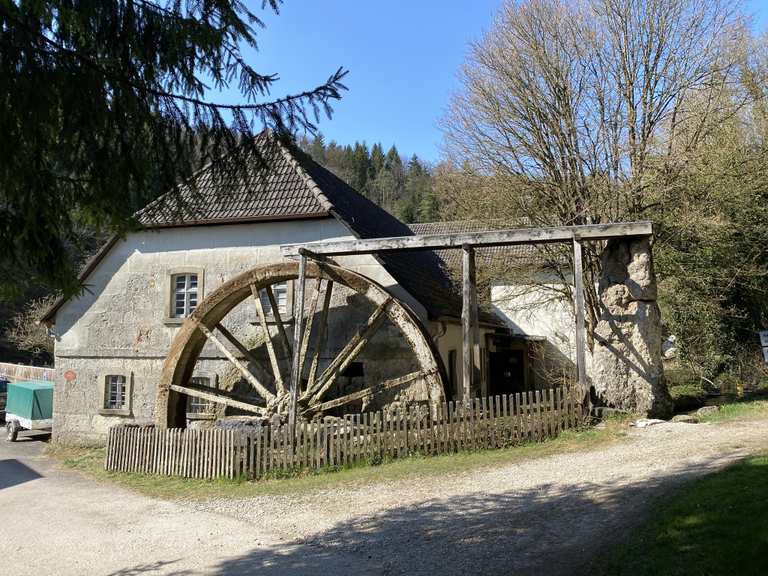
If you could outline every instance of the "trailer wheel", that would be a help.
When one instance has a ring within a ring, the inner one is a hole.
[[[6,428],[8,441],[15,442],[17,438],[19,430],[19,426],[16,421],[12,421],[7,423]]]

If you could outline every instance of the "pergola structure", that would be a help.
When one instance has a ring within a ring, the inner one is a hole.
[[[304,327],[304,300],[307,260],[325,261],[331,257],[405,251],[459,249],[463,251],[462,300],[462,353],[463,399],[469,401],[472,382],[479,367],[480,357],[475,264],[475,249],[485,247],[559,243],[571,244],[573,252],[573,261],[577,379],[584,398],[588,398],[588,391],[585,362],[584,301],[582,258],[582,244],[586,241],[603,241],[611,239],[649,237],[653,232],[652,223],[645,221],[641,222],[499,230],[480,232],[420,235],[343,241],[325,241],[281,246],[282,254],[287,258],[299,261],[299,271],[295,292],[297,309],[294,333],[292,373],[290,377],[288,422],[291,430],[295,427],[299,387],[300,353]]]

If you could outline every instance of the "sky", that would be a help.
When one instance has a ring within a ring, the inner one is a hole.
[[[350,71],[344,82],[349,89],[336,104],[333,119],[321,118],[319,129],[327,141],[335,140],[343,145],[365,140],[370,145],[380,141],[386,149],[394,143],[404,156],[415,154],[431,162],[439,160],[442,136],[438,124],[448,105],[451,93],[458,89],[458,72],[468,52],[470,43],[481,38],[490,27],[502,0],[390,0],[386,2],[370,0],[284,0],[279,15],[260,9],[261,0],[245,0],[264,21],[267,27],[257,31],[259,52],[246,51],[246,59],[259,73],[277,73],[281,80],[274,85],[272,96],[277,97],[321,84],[340,66]],[[755,28],[764,29],[768,21],[768,0],[745,0],[745,11],[754,15]],[[217,98],[229,102],[237,100],[237,93],[229,90]]]

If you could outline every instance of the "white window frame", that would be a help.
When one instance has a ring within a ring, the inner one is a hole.
[[[101,388],[102,396],[102,400],[100,414],[105,415],[130,416],[132,412],[132,404],[134,377],[133,372],[126,373],[123,369],[116,369],[106,370],[99,374],[99,384]],[[118,407],[110,404],[112,396],[111,389],[115,378],[122,378],[122,394],[124,401],[122,405]]]
[[[283,321],[287,320],[292,314],[292,282],[286,281],[280,283],[271,285],[274,296],[277,303],[280,316]],[[260,294],[262,305],[265,313],[265,317],[270,320],[274,320],[274,316],[269,299],[265,290],[261,290]],[[278,293],[275,289],[278,286],[284,286],[285,300],[284,310],[280,305],[280,299]]]
[[[194,293],[196,297],[195,309],[199,305],[204,297],[204,272],[202,268],[198,267],[185,267],[171,269],[167,271],[168,277],[168,287],[166,291],[166,313],[165,324],[181,324],[191,314],[189,302],[189,296]],[[184,310],[184,314],[178,314],[176,308],[176,298],[177,290],[176,286],[177,278],[185,276],[185,286],[184,291],[185,297]],[[189,277],[195,275],[197,279],[196,288],[192,289],[188,287]]]

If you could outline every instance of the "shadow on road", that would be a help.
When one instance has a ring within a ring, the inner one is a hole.
[[[712,459],[703,464],[680,467],[672,473],[641,482],[632,482],[627,478],[614,478],[610,484],[577,483],[539,486],[534,489],[483,495],[481,485],[475,495],[425,502],[418,505],[395,508],[374,516],[352,519],[308,539],[289,542],[277,549],[256,549],[241,557],[221,562],[215,573],[223,575],[259,574],[264,576],[326,574],[448,575],[457,574],[577,574],[583,571],[594,554],[621,539],[644,518],[652,502],[672,486],[719,468],[731,460],[724,457]]]
[[[40,474],[20,461],[15,459],[5,459],[0,461],[0,490],[13,486],[43,477]]]

